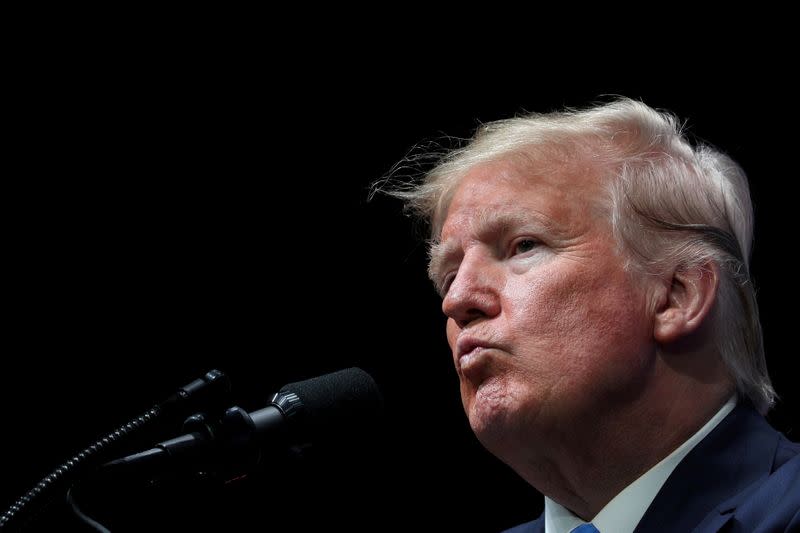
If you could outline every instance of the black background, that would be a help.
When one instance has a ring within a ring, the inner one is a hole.
[[[265,530],[289,522],[294,528],[415,529],[427,524],[468,531],[493,531],[536,517],[541,507],[539,495],[476,444],[461,410],[456,377],[444,338],[439,302],[425,275],[424,232],[403,215],[399,202],[380,196],[368,203],[369,184],[385,175],[415,144],[444,136],[469,137],[479,123],[520,113],[586,105],[601,95],[623,94],[687,118],[690,133],[721,148],[742,164],[750,178],[757,220],[753,265],[771,374],[782,400],[769,418],[777,428],[799,439],[792,330],[797,297],[793,263],[785,257],[794,246],[796,141],[789,124],[798,120],[794,92],[782,74],[754,68],[745,83],[709,73],[692,82],[645,81],[631,73],[596,78],[588,73],[558,72],[519,75],[500,69],[423,75],[401,60],[381,71],[347,62],[339,50],[289,61],[256,52],[178,43],[166,50],[143,52],[136,44],[101,54],[102,42],[67,49],[49,48],[18,82],[21,94],[13,109],[22,117],[10,143],[14,164],[6,169],[6,336],[2,396],[2,509],[73,453],[213,367],[230,374],[239,404],[255,409],[280,385],[353,365],[368,370],[385,390],[388,424],[375,445],[336,462],[271,479],[268,474],[226,489],[192,490],[187,497],[165,491],[144,502],[127,495],[115,525],[156,529],[159,523]]]

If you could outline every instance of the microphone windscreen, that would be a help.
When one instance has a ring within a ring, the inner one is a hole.
[[[281,388],[281,392],[291,392],[298,396],[303,405],[304,424],[314,433],[324,432],[328,429],[336,431],[365,429],[376,424],[383,413],[383,399],[379,389],[373,378],[366,372],[358,368],[350,368],[302,381],[288,384]]]

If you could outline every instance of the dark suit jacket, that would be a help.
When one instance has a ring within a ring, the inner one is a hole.
[[[800,531],[800,444],[792,443],[774,429],[749,405],[740,401],[738,406],[684,458],[667,480],[635,529],[635,533],[656,532],[767,532]],[[544,515],[538,519],[507,531],[515,533],[536,533],[544,531]]]

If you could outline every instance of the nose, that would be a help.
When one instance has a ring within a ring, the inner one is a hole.
[[[491,318],[499,314],[501,309],[500,300],[501,274],[490,258],[481,257],[478,253],[464,257],[459,267],[458,272],[447,291],[442,303],[442,309],[445,315],[455,321],[459,328],[463,329],[473,322],[480,319]]]

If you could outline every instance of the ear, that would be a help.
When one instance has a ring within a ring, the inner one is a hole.
[[[710,313],[716,299],[719,282],[719,267],[713,262],[709,261],[704,265],[676,270],[667,281],[666,294],[662,296],[660,304],[655,313],[654,330],[654,337],[656,341],[664,344],[673,342],[695,331],[704,321]]]

